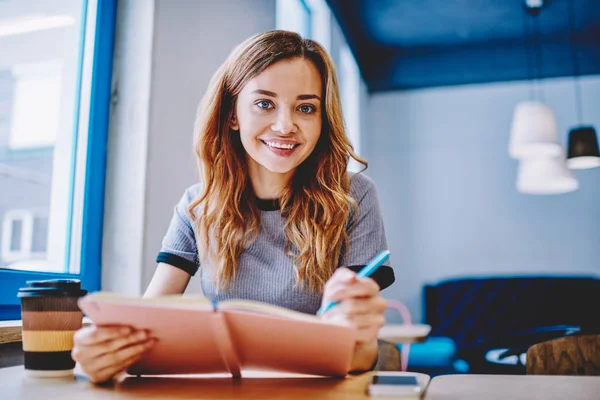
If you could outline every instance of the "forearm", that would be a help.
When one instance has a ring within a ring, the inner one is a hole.
[[[378,357],[378,343],[376,339],[374,341],[366,343],[357,344],[354,353],[351,365],[351,372],[367,371],[371,369],[375,363]]]
[[[171,265],[163,263],[159,263],[152,279],[143,297],[155,297],[165,295],[183,294],[190,279],[190,275],[182,270]]]

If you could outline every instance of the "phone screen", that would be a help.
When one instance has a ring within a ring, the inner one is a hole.
[[[418,386],[418,382],[415,376],[395,376],[379,375],[375,374],[372,378],[372,384],[391,385],[401,385]]]

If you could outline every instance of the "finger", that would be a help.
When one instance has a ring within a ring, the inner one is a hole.
[[[338,268],[331,277],[325,284],[325,289],[330,288],[328,287],[334,286],[340,283],[348,283],[353,282],[356,278],[356,273],[348,268]]]
[[[378,339],[378,337],[379,329],[359,329],[361,330],[357,330],[356,337],[356,342],[359,343],[370,343]]]
[[[351,284],[335,286],[328,294],[327,297],[330,301],[341,301],[349,298],[362,297],[372,297],[378,295],[379,291],[379,286],[372,278],[361,278]]]
[[[344,300],[340,303],[340,306],[343,310],[345,314],[350,315],[375,314],[383,314],[387,308],[385,300],[380,296],[373,296],[375,297],[363,298],[352,298]]]
[[[142,357],[142,353],[133,356],[123,361],[117,365],[112,365],[101,369],[93,373],[88,375],[94,383],[100,383],[105,382],[113,377],[118,373],[124,370],[136,362]]]
[[[385,323],[385,317],[381,314],[361,314],[357,315],[349,315],[346,317],[350,324],[352,326],[359,330],[364,329],[370,329],[379,330]]]
[[[355,272],[346,268],[341,268],[337,271],[344,271],[333,275],[331,279],[327,281],[324,290],[324,296],[326,296],[345,287],[355,284],[361,280],[366,278],[358,278]]]
[[[356,332],[356,341],[360,343],[366,343],[374,341],[378,339],[380,328],[384,325],[385,320],[381,318],[354,318],[353,317],[354,321],[348,321],[348,325],[354,328]]]
[[[85,327],[77,331],[74,336],[74,341],[76,344],[85,346],[92,345],[114,339],[132,332],[131,328],[126,326],[103,326],[99,327],[95,325],[90,325],[92,326]]]
[[[337,295],[337,293],[348,286],[348,283],[344,282],[334,282],[334,283],[324,289],[323,296],[323,301],[333,301],[335,300],[331,297],[335,294]]]
[[[101,355],[95,359],[91,360],[88,366],[88,370],[97,371],[102,370],[109,367],[121,365],[124,361],[136,356],[142,354],[153,346],[155,342],[155,339],[150,339],[144,342],[132,345],[118,350],[112,353],[108,353]]]
[[[109,341],[103,342],[101,345],[87,346],[82,350],[86,353],[85,357],[89,359],[96,358],[107,353],[114,353],[121,349],[137,343],[142,343],[149,339],[149,333],[144,330],[138,330],[128,335],[119,337]]]

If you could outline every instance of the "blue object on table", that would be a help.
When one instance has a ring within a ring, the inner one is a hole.
[[[432,376],[443,374],[456,373],[464,373],[468,371],[468,364],[462,363],[457,363],[456,352],[456,348],[454,340],[448,337],[436,336],[426,338],[425,342],[414,343],[410,344],[408,363],[408,371],[427,373]],[[397,347],[402,351],[403,344],[398,344]]]

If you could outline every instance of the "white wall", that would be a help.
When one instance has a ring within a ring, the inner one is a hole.
[[[172,215],[174,207],[186,188],[198,180],[192,145],[193,129],[196,107],[212,75],[234,46],[255,33],[275,28],[275,0],[224,0],[216,1],[176,0],[134,1],[121,0],[119,4],[119,14],[117,32],[117,47],[122,46],[123,50],[115,60],[115,70],[119,72],[114,84],[119,98],[112,112],[119,117],[112,120],[110,133],[103,255],[103,289],[139,295],[145,290],[156,267],[155,261]],[[188,292],[200,291],[199,279],[192,279]],[[149,73],[149,92],[144,89],[146,77]],[[134,50],[139,56],[127,54],[127,49]],[[148,35],[152,35],[152,43],[148,45]]]
[[[154,22],[154,1],[126,1],[118,1],[112,82],[113,103],[111,108],[107,154],[102,262],[102,289],[130,295],[137,295],[143,292],[141,276],[143,269],[145,227],[146,179],[149,116],[152,73],[153,34]]]
[[[423,284],[466,275],[578,274],[600,276],[598,249],[600,242],[600,169],[575,172],[581,188],[573,193],[551,196],[535,196],[519,194],[515,188],[518,162],[507,155],[510,124],[514,107],[519,101],[528,99],[530,85],[525,82],[516,82],[377,94],[370,97],[367,129],[363,136],[370,166],[367,172],[378,184],[389,244],[397,282],[384,292],[384,296],[404,301],[418,321],[421,317],[421,292]],[[570,126],[576,123],[572,79],[553,79],[543,83],[546,101],[555,112],[563,145]],[[585,120],[600,129],[600,76],[582,79]],[[400,320],[397,315],[390,313],[387,320]]]

